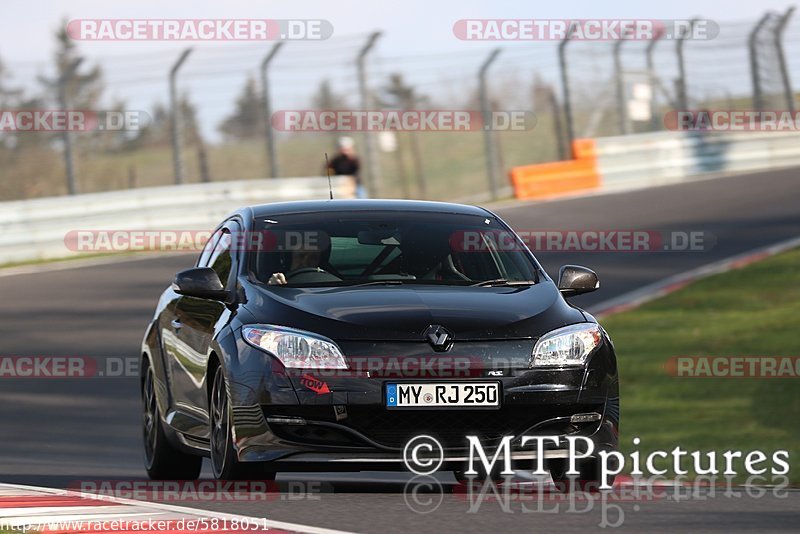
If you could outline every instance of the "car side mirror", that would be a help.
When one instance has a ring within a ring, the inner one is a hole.
[[[225,289],[216,272],[211,267],[199,267],[182,271],[176,274],[172,287],[175,292],[182,295],[207,299],[223,301],[227,299],[230,294]]]
[[[594,291],[600,287],[599,280],[595,272],[585,267],[574,265],[564,265],[559,269],[558,287],[559,291],[566,297],[573,296]]]

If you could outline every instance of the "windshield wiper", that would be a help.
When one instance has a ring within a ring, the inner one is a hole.
[[[399,280],[395,279],[393,280],[376,280],[353,284],[346,284],[337,287],[360,287],[378,285],[401,285],[405,283],[405,280]]]
[[[530,280],[522,281],[512,281],[505,279],[499,278],[501,279],[496,279],[488,280],[469,285],[472,287],[502,286],[516,287],[514,286],[529,286],[535,284],[535,282]]]

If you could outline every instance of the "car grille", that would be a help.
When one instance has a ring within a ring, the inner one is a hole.
[[[303,417],[308,420],[309,425],[294,427],[272,424],[273,429],[285,433],[291,433],[294,440],[311,443],[344,444],[348,442],[351,446],[368,445],[345,429],[350,429],[364,436],[374,443],[391,448],[402,448],[412,437],[424,434],[433,436],[447,449],[466,449],[468,445],[466,436],[475,435],[486,445],[497,443],[506,435],[519,436],[536,424],[558,417],[586,411],[602,411],[603,406],[583,405],[550,405],[539,407],[506,405],[499,410],[388,410],[382,406],[369,406],[349,405],[347,409],[347,418],[336,421],[331,407],[284,407],[276,409],[274,413]],[[536,428],[539,434],[559,435],[570,433],[579,429],[563,421]],[[326,427],[314,426],[314,421],[326,422]]]
[[[466,436],[475,435],[484,443],[491,444],[500,441],[505,435],[518,435],[537,423],[557,416],[552,409],[538,416],[529,406],[513,408],[507,406],[500,410],[447,410],[389,411],[383,408],[350,407],[348,420],[340,422],[363,434],[379,444],[390,447],[403,447],[412,437],[422,434],[427,434],[436,438],[446,448],[468,448]],[[570,407],[570,412],[574,412],[574,407]]]

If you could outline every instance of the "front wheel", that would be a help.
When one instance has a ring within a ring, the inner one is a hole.
[[[175,448],[168,442],[161,423],[159,410],[155,392],[155,374],[149,362],[145,360],[144,378],[142,386],[144,455],[146,472],[151,480],[194,480],[199,477],[202,466],[202,457],[185,453]]]
[[[217,366],[214,373],[209,405],[210,409],[210,456],[213,475],[219,480],[274,480],[276,473],[263,464],[239,462],[233,445],[230,412],[230,406],[225,377],[221,366]]]

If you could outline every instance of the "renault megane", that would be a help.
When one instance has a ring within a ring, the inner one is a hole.
[[[265,478],[281,471],[402,469],[402,449],[414,436],[429,435],[443,445],[443,467],[462,474],[469,436],[477,436],[485,447],[496,446],[504,436],[511,436],[513,465],[530,470],[536,452],[520,446],[522,435],[584,436],[593,442],[595,451],[616,449],[619,418],[618,378],[614,346],[594,318],[565,299],[600,287],[595,273],[581,266],[562,266],[557,282],[550,278],[518,236],[496,215],[480,207],[431,202],[374,200],[333,200],[277,203],[240,209],[217,227],[193,267],[177,274],[173,284],[163,293],[143,341],[141,356],[145,463],[150,478],[192,479],[198,477],[203,457],[209,457],[214,475],[221,479]],[[565,450],[553,444],[544,455],[555,480],[565,476]],[[581,480],[598,480],[597,457],[579,463]]]

